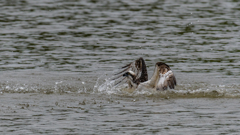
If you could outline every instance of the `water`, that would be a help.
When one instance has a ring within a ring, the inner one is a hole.
[[[230,1],[208,1],[160,0],[142,1],[126,0],[122,1],[116,0],[101,1],[89,0],[71,0],[67,1],[55,0],[1,0],[0,5],[0,57],[0,69],[1,73],[0,80],[0,118],[2,122],[0,128],[1,134],[141,134],[238,134],[239,128],[240,68],[239,54],[240,40],[239,2],[235,0]],[[178,83],[177,89],[162,92],[150,91],[130,91],[123,88],[124,84],[119,87],[113,87],[110,78],[117,68],[131,62],[140,57],[145,58],[150,78],[156,62],[161,61],[170,65],[176,76]]]

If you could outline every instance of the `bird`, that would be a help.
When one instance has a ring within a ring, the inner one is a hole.
[[[117,85],[123,82],[123,81],[127,82],[128,86],[128,88],[133,89],[140,89],[145,88],[150,89],[154,89],[158,91],[161,91],[169,89],[167,88],[174,89],[177,84],[177,82],[175,76],[173,72],[167,64],[162,62],[156,62],[154,72],[150,80],[148,80],[148,75],[146,65],[144,59],[141,57],[136,60],[120,68],[123,70],[119,72],[115,74],[114,73],[115,77],[114,76],[113,80],[118,80],[118,82],[114,85]]]

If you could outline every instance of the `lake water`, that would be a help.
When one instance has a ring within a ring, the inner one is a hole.
[[[0,80],[0,134],[7,134],[136,134],[239,134],[240,130],[240,21],[240,2],[236,0],[219,1],[215,0],[210,1],[182,0],[150,0],[146,1],[130,0],[67,0],[1,0],[0,5],[0,69],[1,73]],[[146,61],[150,79],[153,72],[155,63],[160,61],[168,64],[176,76],[178,84],[175,90],[171,90],[159,92],[153,91],[129,91],[123,88],[125,83],[118,87],[113,86],[114,82],[110,79],[117,69],[135,60],[142,56]]]

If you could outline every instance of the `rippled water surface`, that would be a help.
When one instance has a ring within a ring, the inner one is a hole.
[[[1,134],[239,134],[240,98],[240,21],[240,4],[238,0],[213,1],[179,0],[151,0],[147,1],[127,0],[70,0],[66,1],[58,0],[1,0],[0,5],[0,69],[1,73],[0,80],[0,118],[2,122],[0,129]],[[114,87],[110,78],[117,68],[133,61],[142,56],[146,61],[150,78],[156,62],[161,61],[170,65],[176,76],[178,84],[175,90],[170,90],[161,92],[151,91],[130,91],[123,88],[124,84],[119,87]]]

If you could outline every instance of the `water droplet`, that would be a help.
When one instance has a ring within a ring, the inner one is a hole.
[[[61,81],[59,82],[55,82],[55,84],[59,84],[63,82]]]

